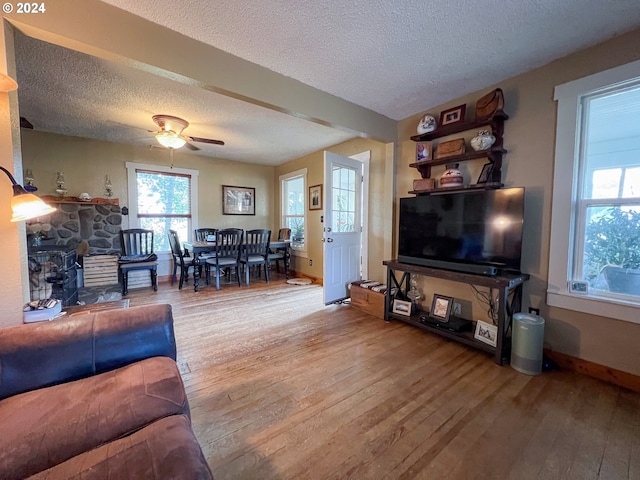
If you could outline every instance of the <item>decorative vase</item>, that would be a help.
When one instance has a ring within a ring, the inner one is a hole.
[[[464,185],[464,179],[462,174],[458,168],[459,164],[457,163],[446,164],[446,170],[444,174],[440,177],[440,187],[458,187]]]
[[[476,151],[486,150],[490,148],[496,141],[496,137],[487,130],[481,130],[475,137],[470,140],[470,144],[472,148]]]
[[[436,119],[432,115],[426,114],[421,118],[417,127],[417,134],[423,134],[428,133],[434,131],[437,127]]]

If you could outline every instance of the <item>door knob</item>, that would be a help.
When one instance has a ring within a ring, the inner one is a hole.
[[[329,243],[333,242],[334,241],[333,238],[328,238],[327,241]]]

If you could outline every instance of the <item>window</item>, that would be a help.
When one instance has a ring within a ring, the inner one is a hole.
[[[640,323],[637,312],[640,305],[640,124],[637,120],[640,116],[640,62],[636,62],[556,87],[555,94],[558,105],[549,280],[547,301],[551,305]],[[588,294],[571,292],[568,285],[569,280],[589,283]]]
[[[298,171],[287,174],[280,177],[282,194],[281,201],[282,223],[283,226],[291,229],[291,248],[295,251],[305,251],[306,193],[306,183],[307,170],[303,169]]]
[[[130,205],[130,216],[131,228],[141,228],[154,230],[154,252],[170,251],[168,236],[169,230],[177,230],[180,239],[187,240],[194,224],[194,207],[197,201],[197,194],[194,194],[195,178],[197,181],[197,172],[183,169],[171,169],[146,165],[127,163],[129,179]]]

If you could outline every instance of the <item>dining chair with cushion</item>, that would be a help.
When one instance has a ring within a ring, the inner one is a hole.
[[[188,283],[189,269],[194,269],[194,258],[185,253],[182,248],[177,231],[170,230],[168,236],[173,258],[173,270],[171,278],[171,285],[173,285],[176,279],[176,275],[178,267],[180,268],[179,289],[182,289],[184,283]]]
[[[216,233],[215,251],[215,256],[211,258],[207,258],[205,263],[206,281],[208,286],[210,283],[210,273],[212,269],[215,270],[216,290],[220,290],[220,275],[222,270],[234,268],[237,278],[239,287],[241,286],[240,273],[240,258],[243,245],[243,237],[244,233],[243,229],[222,229]]]
[[[274,261],[276,265],[276,271],[280,274],[279,262],[281,261],[285,262],[287,259],[285,258],[288,253],[285,248],[279,248],[269,252],[268,259],[269,265]],[[291,234],[291,228],[280,228],[278,234],[278,241],[290,240]]]
[[[268,259],[271,231],[266,229],[254,229],[248,230],[245,234],[245,243],[241,257],[241,262],[245,269],[245,277],[246,285],[250,284],[250,270],[252,266],[258,266],[258,276],[260,276],[260,267],[264,267],[266,283],[269,283]]]
[[[211,239],[215,239],[218,229],[212,228],[199,228],[194,230],[194,241],[199,242],[209,242],[214,243]],[[204,262],[208,258],[212,257],[216,254],[213,251],[209,252],[203,252],[199,254],[199,258]]]
[[[210,241],[211,236],[215,237],[218,230],[213,228],[199,228],[194,230],[194,241],[203,242]]]
[[[157,268],[158,264],[157,257],[153,250],[153,240],[154,234],[153,230],[141,229],[128,229],[120,231],[121,253],[118,262],[122,285],[122,291],[123,295],[127,295],[128,291],[128,276],[130,271],[150,270],[151,282],[154,291],[157,291]]]

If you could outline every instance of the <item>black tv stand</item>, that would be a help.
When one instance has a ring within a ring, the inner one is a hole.
[[[499,365],[508,364],[510,359],[511,345],[511,329],[512,315],[521,309],[522,289],[523,285],[529,278],[529,274],[500,272],[493,276],[480,274],[457,272],[445,269],[428,267],[402,263],[397,260],[387,260],[382,263],[387,266],[387,291],[391,293],[395,289],[395,295],[385,295],[385,320],[399,320],[419,328],[482,350],[493,355],[495,363]],[[474,327],[470,331],[454,332],[432,325],[421,322],[419,317],[426,313],[422,311],[415,312],[410,317],[392,313],[393,300],[397,298],[403,300],[407,300],[407,294],[409,290],[411,274],[415,274],[457,282],[498,289],[498,303],[499,307],[497,324],[498,336],[495,347],[474,338]]]

